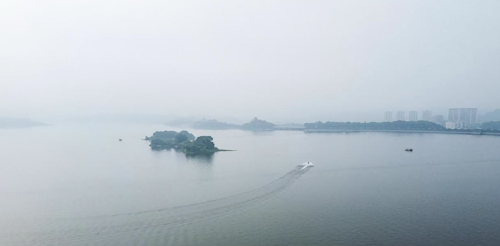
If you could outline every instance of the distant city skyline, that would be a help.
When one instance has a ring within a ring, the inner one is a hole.
[[[464,129],[473,128],[478,126],[478,108],[449,108],[448,111],[447,117],[439,114],[433,115],[431,110],[423,110],[422,113],[421,118],[418,117],[418,111],[414,110],[408,111],[408,117],[406,117],[406,111],[396,111],[396,121],[418,121],[420,120],[433,122],[444,126],[451,129]],[[386,111],[384,114],[384,121],[389,122],[393,121],[392,114],[394,113],[391,111]]]

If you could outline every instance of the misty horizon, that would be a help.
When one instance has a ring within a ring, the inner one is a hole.
[[[256,117],[278,122],[345,121],[382,121],[384,111],[430,110],[445,115],[448,108],[473,107],[483,113],[495,109],[500,102],[496,94],[499,88],[500,35],[496,30],[500,29],[499,3],[494,1],[475,3],[464,1],[424,1],[412,2],[390,1],[355,1],[343,2],[321,1],[312,3],[275,1],[262,2],[222,1],[207,3],[184,1],[180,2],[134,1],[73,1],[69,2],[51,1],[38,2],[20,1],[5,1],[0,12],[0,30],[4,36],[0,41],[0,116],[23,117],[50,122],[106,116],[202,116],[208,118],[246,120]]]

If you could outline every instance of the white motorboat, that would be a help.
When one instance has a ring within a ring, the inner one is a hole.
[[[314,167],[314,164],[311,162],[306,162],[301,164],[298,166],[303,168],[301,169],[304,169],[310,167]]]

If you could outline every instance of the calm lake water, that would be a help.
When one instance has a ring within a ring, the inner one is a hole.
[[[182,130],[159,125],[86,124],[38,127],[25,129],[0,129],[0,245],[118,245],[351,245],[500,245],[500,137],[426,134],[356,133],[349,134],[329,133],[220,131],[188,130],[197,136],[210,134],[219,148],[238,150],[201,157],[189,157],[173,151],[152,151],[142,138],[158,130]],[[306,161],[314,162],[315,167],[302,170],[296,166]],[[405,152],[404,148],[414,148],[414,153]]]

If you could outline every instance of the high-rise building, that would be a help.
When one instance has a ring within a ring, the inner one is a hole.
[[[406,113],[403,111],[398,111],[396,114],[396,120],[401,121],[405,121],[406,119]]]
[[[448,121],[453,122],[459,122],[460,110],[459,108],[450,108],[449,111],[448,117]]]
[[[471,126],[476,124],[477,122],[477,108],[461,108],[460,111],[460,121],[465,123],[466,125],[467,126]]]
[[[384,117],[386,122],[392,122],[393,120],[392,116],[392,112],[388,111],[386,113],[385,111]]]
[[[418,121],[418,112],[416,111],[410,111],[409,114],[409,121]]]
[[[477,108],[450,108],[449,110],[448,121],[451,122],[455,123],[456,126],[460,126],[462,128],[466,128],[473,127],[477,122]]]
[[[432,112],[428,110],[426,110],[422,112],[422,120],[425,121],[432,121]]]

